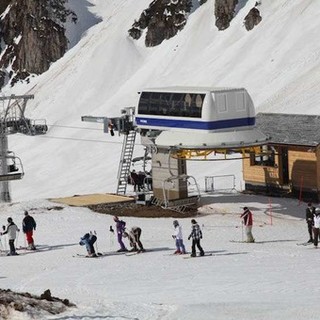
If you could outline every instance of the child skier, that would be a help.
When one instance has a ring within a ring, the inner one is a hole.
[[[175,250],[174,254],[186,254],[185,245],[184,247],[182,232],[182,228],[177,220],[174,220],[173,223],[174,229],[174,233],[172,236],[175,240],[176,248],[176,252]]]
[[[97,257],[97,255],[94,248],[94,243],[96,242],[97,238],[96,236],[90,233],[86,233],[83,237],[82,236],[79,243],[81,246],[85,245],[88,253],[88,257]]]
[[[132,227],[130,231],[129,232],[125,232],[123,233],[123,237],[128,237],[129,241],[130,241],[130,245],[132,248],[130,251],[144,252],[145,251],[142,244],[140,240],[142,230],[138,227]]]
[[[191,222],[192,226],[191,227],[191,232],[188,238],[189,241],[192,237],[192,250],[191,257],[196,257],[196,246],[197,246],[200,252],[200,256],[204,256],[204,252],[200,244],[200,240],[202,239],[202,232],[199,225],[198,224],[195,219],[192,219]]]
[[[1,233],[1,235],[8,234],[9,244],[10,252],[7,254],[13,256],[18,254],[16,251],[14,242],[15,242],[17,232],[20,232],[20,230],[13,221],[14,220],[10,217],[7,219],[8,223],[7,227],[6,227],[4,232]]]

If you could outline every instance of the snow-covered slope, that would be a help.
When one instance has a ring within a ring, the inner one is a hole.
[[[135,41],[129,37],[127,32],[134,21],[149,4],[151,0],[132,1],[128,0],[94,0],[82,1],[72,0],[70,4],[80,16],[80,29],[68,31],[73,42],[79,38],[79,30],[83,31],[88,27],[77,44],[72,43],[71,49],[44,74],[33,79],[30,84],[4,89],[4,94],[32,93],[36,98],[28,103],[27,115],[32,118],[45,118],[50,126],[47,135],[39,137],[30,137],[15,135],[9,137],[9,148],[22,158],[26,174],[23,180],[11,183],[13,200],[18,200],[94,192],[115,192],[116,174],[121,149],[122,137],[111,137],[103,133],[101,125],[81,122],[81,115],[118,116],[122,107],[136,105],[137,91],[144,87],[179,85],[198,86],[244,86],[252,96],[258,111],[319,114],[318,102],[320,95],[320,44],[318,40],[320,2],[309,0],[300,1],[272,0],[262,0],[259,8],[263,21],[249,33],[243,26],[244,17],[255,4],[255,0],[241,1],[240,9],[227,30],[218,32],[214,24],[214,0],[209,0],[190,15],[187,25],[177,36],[153,48],[146,48],[142,39]],[[201,185],[205,174],[236,173],[238,188],[241,181],[241,161],[229,162],[188,165],[189,173],[198,177]],[[142,155],[142,147],[137,146],[136,155]]]

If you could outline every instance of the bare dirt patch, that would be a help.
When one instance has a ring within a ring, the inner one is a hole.
[[[177,218],[194,217],[199,214],[196,207],[188,207],[183,213],[174,211],[169,209],[164,209],[158,206],[150,205],[144,205],[133,203],[126,203],[120,204],[115,205],[105,204],[93,205],[89,206],[90,209],[96,212],[113,215],[121,216],[136,217],[153,218],[168,217]]]

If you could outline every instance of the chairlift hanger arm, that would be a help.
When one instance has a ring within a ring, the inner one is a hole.
[[[13,94],[9,96],[0,96],[0,101],[8,100],[13,99],[34,99],[34,95],[15,95]]]

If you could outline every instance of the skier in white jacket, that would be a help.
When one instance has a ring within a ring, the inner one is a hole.
[[[15,241],[17,232],[20,232],[20,230],[13,221],[11,217],[10,217],[6,220],[8,221],[8,225],[6,226],[5,231],[0,234],[2,235],[7,234],[8,236],[10,252],[9,251],[8,255],[18,255],[15,248],[14,241]]]
[[[174,220],[173,222],[174,230],[174,234],[171,236],[175,239],[176,243],[176,251],[173,253],[176,254],[186,254],[185,245],[184,247],[182,232],[182,228],[177,220]]]
[[[313,230],[314,236],[313,238],[314,242],[314,246],[317,247],[318,245],[318,241],[320,236],[319,232],[320,228],[320,208],[318,208],[315,210],[314,219],[313,217],[314,221]]]

